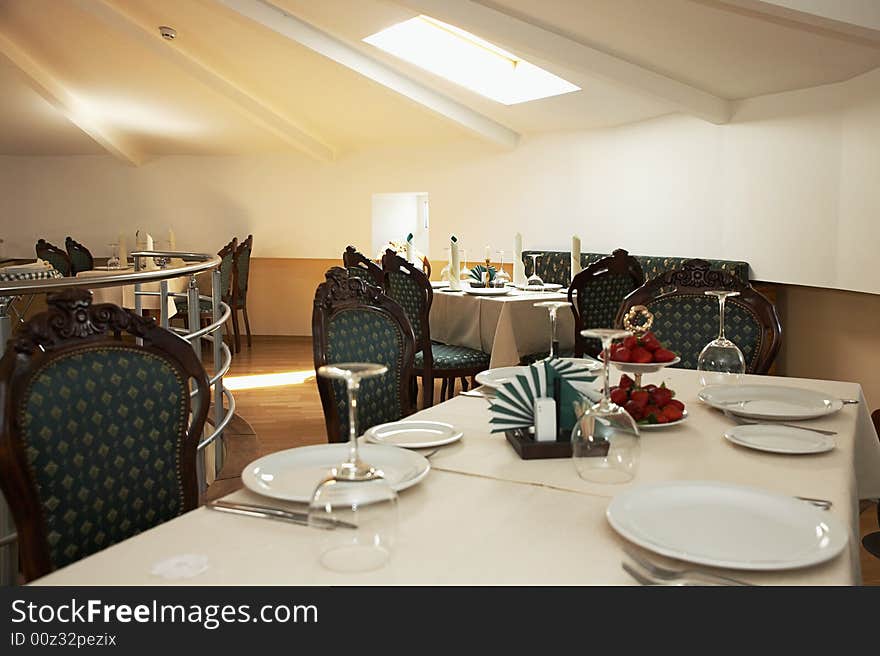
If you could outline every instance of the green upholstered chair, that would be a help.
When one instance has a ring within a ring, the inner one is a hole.
[[[695,259],[684,262],[682,268],[667,272],[650,280],[625,298],[617,313],[616,325],[622,326],[623,317],[630,308],[637,305],[645,305],[654,315],[653,331],[664,345],[682,358],[677,367],[695,369],[701,349],[718,334],[718,300],[703,293],[708,290],[729,290],[741,292],[739,296],[728,298],[725,313],[725,333],[743,352],[748,373],[766,374],[780,349],[782,329],[776,310],[772,303],[750,285],[729,272],[713,269],[708,261]]]
[[[72,271],[72,276],[80,272],[94,269],[94,262],[93,257],[89,250],[83,245],[74,240],[69,235],[65,241],[65,247],[71,263]]]
[[[248,235],[248,237],[238,245],[234,252],[231,300],[232,320],[236,352],[240,352],[241,348],[240,341],[240,331],[238,321],[238,312],[242,311],[246,330],[248,348],[252,347],[252,338],[247,309],[247,293],[248,289],[250,260],[253,243],[253,235]]]
[[[613,327],[619,307],[626,296],[645,283],[644,274],[637,260],[623,249],[616,249],[612,255],[596,260],[575,276],[568,290],[568,300],[571,305],[575,320],[574,351],[575,357],[591,356],[596,357],[601,350],[601,343],[597,340],[584,338],[580,332],[586,329]]]
[[[441,401],[454,396],[455,380],[459,378],[464,389],[468,387],[467,377],[472,377],[489,367],[490,354],[463,346],[439,344],[430,340],[429,314],[433,299],[433,292],[429,279],[422,271],[389,249],[382,258],[382,267],[385,274],[385,293],[402,306],[413,328],[416,346],[414,369],[416,376],[422,377],[424,408],[433,405],[434,378],[442,378]]]
[[[383,287],[384,285],[384,273],[381,267],[358,251],[353,246],[349,245],[343,254],[343,263],[345,268],[349,271],[349,275],[363,278],[367,283]]]
[[[232,301],[231,286],[233,270],[233,259],[238,240],[234,236],[231,241],[218,251],[218,256],[222,259],[219,267],[220,277],[221,300],[232,308]],[[200,299],[199,308],[200,324],[205,325],[211,322],[213,317],[213,309],[211,301]],[[184,325],[188,325],[188,299],[176,299],[175,303],[178,311],[175,317],[182,318]]]
[[[383,375],[362,381],[358,398],[358,419],[360,432],[378,424],[397,420],[412,412],[410,388],[415,342],[411,326],[400,306],[382,293],[381,288],[368,283],[364,278],[351,275],[345,268],[333,267],[325,273],[325,282],[318,286],[314,300],[312,320],[314,360],[315,370],[324,365],[352,362],[366,362],[386,365],[389,371]],[[347,393],[343,382],[319,377],[317,381],[323,409],[329,442],[345,442],[348,438],[348,406]]]
[[[22,325],[0,362],[0,484],[16,524],[22,570],[27,580],[35,579],[197,507],[198,499],[196,456],[210,397],[207,375],[188,342],[151,321],[111,304],[91,305],[91,292],[74,288],[48,297],[49,309]],[[143,345],[121,338],[123,333],[143,339]]]
[[[48,262],[63,276],[73,276],[73,270],[69,255],[65,251],[43,239],[39,239],[35,246],[36,256],[39,258]]]

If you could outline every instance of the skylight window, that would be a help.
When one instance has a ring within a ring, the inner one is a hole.
[[[500,48],[470,33],[427,16],[422,15],[392,26],[365,38],[364,41],[408,62],[502,104],[511,105],[579,90],[579,87]]]

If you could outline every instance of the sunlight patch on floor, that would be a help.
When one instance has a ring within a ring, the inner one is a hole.
[[[263,388],[288,386],[302,384],[308,380],[314,378],[315,374],[314,370],[302,370],[300,371],[291,371],[266,374],[260,374],[241,376],[229,376],[224,378],[223,382],[225,387],[233,391]]]

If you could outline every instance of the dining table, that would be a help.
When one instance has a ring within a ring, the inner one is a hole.
[[[488,399],[477,396],[459,396],[412,415],[409,419],[449,422],[464,433],[462,438],[430,455],[431,471],[417,484],[399,493],[399,527],[391,559],[383,568],[361,573],[337,573],[319,565],[317,528],[226,514],[201,507],[35,581],[36,585],[153,585],[162,584],[241,585],[523,584],[633,585],[637,582],[622,569],[625,548],[633,545],[614,531],[605,516],[613,497],[640,486],[667,481],[713,481],[747,486],[781,494],[826,499],[832,504],[829,510],[849,532],[844,551],[819,565],[779,571],[709,570],[760,585],[857,585],[861,582],[858,533],[859,498],[880,497],[880,448],[860,386],[856,383],[746,375],[744,383],[799,386],[854,401],[833,414],[800,424],[836,431],[834,449],[815,455],[778,455],[747,449],[724,440],[723,433],[735,425],[728,417],[697,399],[701,387],[696,370],[666,369],[650,378],[653,383],[665,382],[688,407],[689,417],[679,424],[641,433],[641,463],[633,481],[622,484],[596,484],[579,479],[570,458],[522,461],[501,433],[490,433]],[[197,557],[203,564],[191,577],[169,580],[153,573],[157,563],[179,556]],[[303,509],[241,489],[228,496],[228,500]],[[639,548],[641,554],[667,564],[675,562]]]
[[[512,288],[507,294],[500,296],[473,295],[463,291],[451,291],[446,288],[435,289],[429,316],[429,323],[431,339],[445,344],[462,346],[490,353],[490,368],[517,365],[523,356],[550,351],[550,320],[547,308],[534,306],[540,301],[566,301],[567,295],[562,292],[534,292]],[[574,317],[570,307],[560,308],[557,316],[557,332],[560,348],[563,352],[572,350],[574,343]]]
[[[120,285],[120,286],[96,288],[92,290],[94,303],[111,303],[121,307],[132,309],[135,307],[135,285]],[[112,268],[103,267],[76,273],[76,278],[101,277],[114,274],[135,272],[133,267],[119,268]],[[168,293],[185,293],[187,288],[187,276],[168,279]],[[141,300],[141,307],[145,310],[158,311],[161,306],[161,298],[156,295],[142,295]],[[174,298],[169,296],[166,307],[169,319],[177,314],[177,306]],[[148,282],[141,285],[143,292],[160,292],[160,282]]]

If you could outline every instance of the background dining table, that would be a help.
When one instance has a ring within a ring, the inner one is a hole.
[[[514,289],[504,296],[479,296],[461,292],[451,292],[440,289],[435,291],[429,317],[431,339],[445,344],[463,346],[491,354],[490,364],[492,368],[518,364],[523,356],[536,353],[548,352],[550,344],[550,322],[548,309],[534,306],[539,301],[566,300],[566,293],[550,292],[530,292]],[[570,306],[559,310],[557,317],[557,331],[561,351],[571,351],[574,343],[574,318]]]
[[[700,386],[695,371],[668,369],[651,377],[652,382],[665,381],[688,406],[690,416],[682,424],[642,433],[641,465],[634,481],[621,485],[599,485],[578,479],[570,459],[520,460],[502,434],[490,434],[488,404],[485,398],[460,396],[416,414],[412,418],[450,422],[464,432],[464,437],[431,456],[432,471],[421,483],[399,493],[400,526],[395,549],[388,566],[369,572],[348,575],[329,571],[318,564],[316,529],[267,520],[235,516],[200,508],[35,581],[47,585],[226,584],[312,585],[413,584],[636,584],[621,568],[624,546],[630,544],[611,529],[604,516],[612,496],[637,485],[676,480],[717,481],[751,486],[787,495],[823,498],[833,502],[830,510],[849,530],[849,544],[841,554],[819,565],[787,571],[718,571],[758,584],[810,585],[859,584],[858,499],[880,496],[880,449],[859,384],[747,375],[746,383],[785,384],[819,390],[829,395],[860,400],[835,414],[803,424],[837,431],[835,449],[825,453],[805,456],[769,454],[734,446],[721,436],[734,422],[696,399]],[[207,557],[207,568],[191,578],[168,581],[150,573],[156,562],[185,553]],[[285,504],[242,490],[226,498],[281,506]]]
[[[96,288],[92,290],[94,303],[111,303],[126,308],[135,308],[135,290],[134,285],[123,285],[121,286]],[[130,273],[134,271],[133,266],[127,268],[110,270],[102,269],[95,269],[79,272],[76,277],[80,278],[105,276],[120,273]],[[186,291],[187,285],[187,276],[167,280],[169,293],[182,293]],[[159,296],[141,296],[142,309],[158,311],[161,306]],[[173,317],[177,312],[177,307],[173,297],[169,297],[167,301],[168,318]],[[142,291],[159,292],[160,282],[148,282],[142,284]]]

